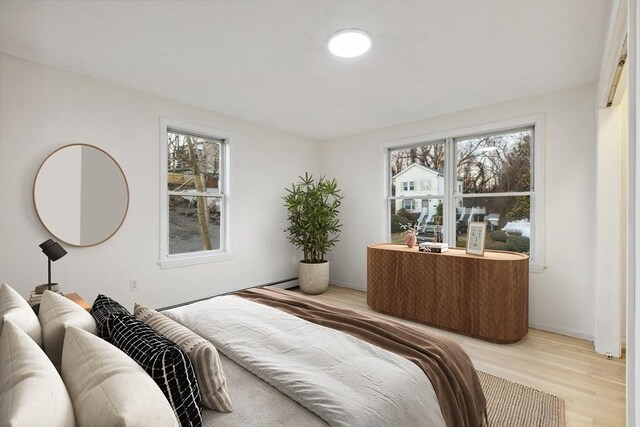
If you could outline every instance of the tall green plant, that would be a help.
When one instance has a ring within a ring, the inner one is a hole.
[[[324,262],[324,256],[338,241],[341,225],[338,216],[338,209],[341,204],[343,197],[340,193],[336,179],[328,180],[323,176],[316,182],[312,175],[305,173],[305,177],[300,177],[300,181],[292,184],[291,188],[286,189],[288,193],[284,198],[284,204],[288,212],[289,227],[284,230],[289,233],[288,238],[293,245],[303,251],[304,258],[302,262],[315,263]]]

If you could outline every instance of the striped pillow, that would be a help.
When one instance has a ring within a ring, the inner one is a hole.
[[[134,310],[134,316],[183,348],[187,353],[194,366],[203,405],[211,409],[223,412],[229,412],[233,410],[226,384],[224,375],[218,352],[213,344],[190,330],[164,315],[146,306],[136,304]]]
[[[96,299],[92,307],[92,313],[96,321],[98,334],[104,339],[117,347],[139,364],[151,377],[158,385],[170,403],[179,422],[182,427],[192,426],[197,427],[201,426],[202,420],[201,410],[199,405],[200,397],[198,386],[192,364],[184,350],[137,319],[118,303],[101,294]]]

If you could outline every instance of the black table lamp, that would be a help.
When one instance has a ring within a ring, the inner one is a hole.
[[[67,254],[66,250],[56,242],[55,243],[51,238],[39,245],[43,252],[48,258],[48,289],[51,290],[51,262],[57,260],[61,258]]]

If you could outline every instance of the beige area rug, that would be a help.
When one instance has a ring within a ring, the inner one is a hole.
[[[486,373],[481,371],[477,371],[483,390],[487,399],[489,427],[564,427],[564,401],[558,397]]]

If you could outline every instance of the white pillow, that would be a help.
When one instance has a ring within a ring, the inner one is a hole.
[[[69,326],[66,331],[62,356],[61,373],[72,400],[78,426],[103,427],[135,426],[144,427],[178,426],[172,407],[156,383],[139,365],[120,350],[102,339],[76,327]]]
[[[26,300],[6,283],[0,284],[0,334],[2,330],[4,321],[9,320],[24,331],[40,346],[42,346],[42,334],[40,325],[38,318],[33,310],[29,305]]]
[[[0,424],[11,426],[26,426],[71,427],[76,425],[71,401],[62,379],[44,352],[24,331],[9,320],[5,320],[3,329],[0,335]]]
[[[44,349],[56,368],[60,370],[65,330],[67,326],[75,326],[96,335],[97,333],[95,319],[86,310],[76,303],[59,294],[46,290],[43,295],[38,316],[42,329]]]

